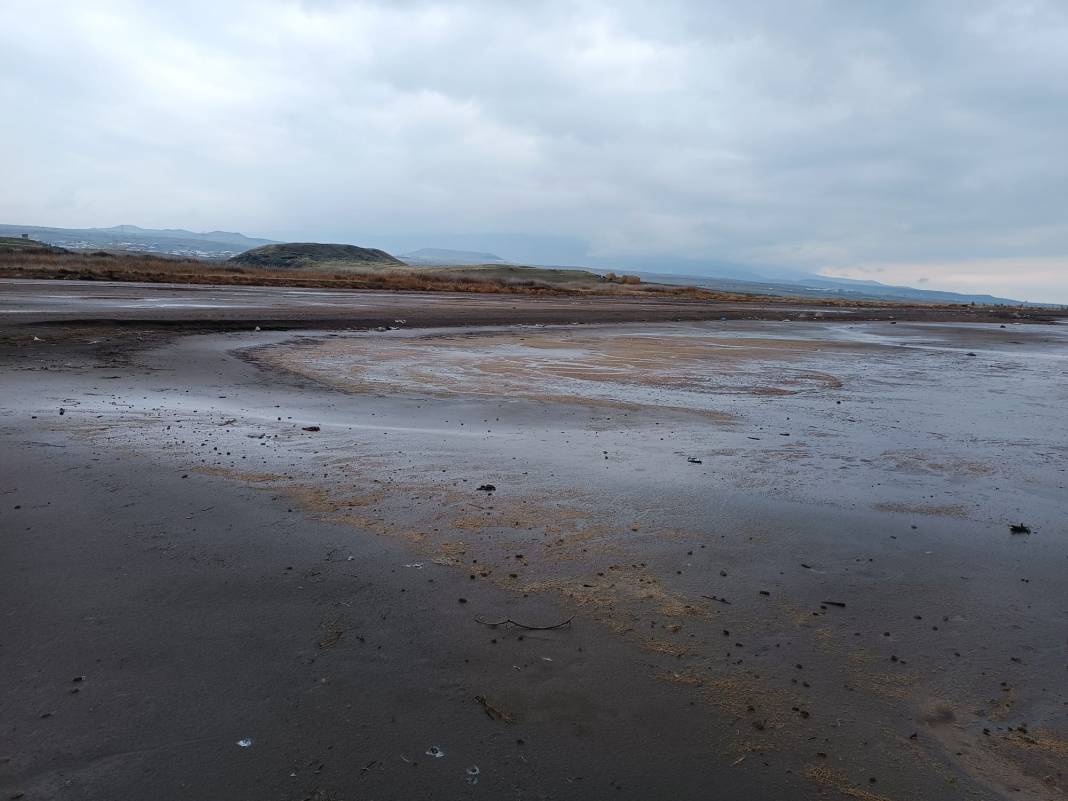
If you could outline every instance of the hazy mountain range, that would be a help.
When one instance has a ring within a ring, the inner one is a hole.
[[[195,232],[182,229],[147,229],[132,225],[121,225],[105,228],[71,229],[50,227],[0,224],[0,236],[18,237],[25,233],[35,240],[70,249],[109,250],[122,250],[201,258],[228,258],[249,249],[267,244],[273,244],[273,240],[246,237],[240,233],[223,231]]]
[[[1001,305],[1042,305],[982,294],[967,294],[882,284],[878,282],[800,274],[788,280],[761,279],[759,274],[749,278],[729,276],[665,274],[639,271],[638,275],[644,280],[670,284],[696,286],[745,294],[766,294],[806,298],[834,298],[848,300],[903,301],[926,303]]]
[[[454,250],[438,248],[423,248],[418,250],[398,255],[402,260],[413,265],[439,265],[443,266],[489,264],[508,264],[508,261],[492,253],[472,251]]]
[[[753,266],[727,263],[712,263],[687,259],[658,259],[643,269],[631,269],[635,262],[614,268],[615,272],[639,275],[643,281],[695,286],[744,294],[781,295],[809,298],[835,298],[851,300],[877,300],[967,304],[1024,305],[1020,301],[983,294],[968,294],[889,285],[874,281],[827,277],[794,269],[768,265]],[[444,249],[425,248],[399,257],[411,264],[459,265],[466,264],[511,264],[508,260],[494,254]],[[545,267],[591,269],[602,274],[611,268],[553,264]]]
[[[967,294],[888,285],[876,282],[822,276],[794,269],[767,265],[756,266],[725,263],[714,263],[693,259],[658,259],[642,263],[643,269],[632,269],[639,263],[629,260],[614,271],[640,275],[644,281],[697,286],[746,294],[769,294],[813,298],[1020,305],[1020,301],[983,294]],[[211,259],[225,259],[260,246],[278,244],[276,240],[248,237],[240,233],[222,231],[194,232],[183,229],[147,229],[132,225],[121,225],[105,228],[72,229],[0,224],[0,235],[17,237],[26,234],[32,239],[70,249],[124,250]],[[399,255],[400,259],[414,266],[439,266],[489,264],[510,265],[515,263],[494,253],[438,248],[422,248]],[[592,268],[577,265],[536,265],[548,267]],[[602,273],[614,268],[598,267],[592,271]]]

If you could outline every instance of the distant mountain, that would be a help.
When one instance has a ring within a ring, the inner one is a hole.
[[[648,281],[697,286],[749,294],[771,294],[815,298],[837,298],[857,300],[878,300],[935,303],[967,303],[1003,305],[1021,305],[1021,301],[984,294],[958,293],[883,284],[876,281],[829,277],[794,268],[763,264],[743,264],[682,257],[660,257],[644,258],[636,256],[609,261],[598,260],[595,269],[632,272]]]
[[[37,240],[51,245],[77,250],[109,250],[143,252],[211,259],[227,258],[252,248],[267,244],[273,244],[273,240],[247,237],[239,233],[218,231],[200,233],[181,229],[147,229],[132,225],[122,225],[106,228],[71,229],[36,226],[0,225],[0,236],[20,236],[25,233]]]
[[[400,258],[409,264],[418,265],[466,265],[489,264],[509,264],[506,260],[491,253],[432,248],[423,248],[406,254],[402,254]]]
[[[266,244],[273,244],[274,240],[248,237],[240,233],[223,231],[195,232],[183,229],[147,229],[134,225],[119,225],[106,228],[93,228],[85,230],[126,235],[130,235],[143,238],[159,238],[182,239],[217,242],[238,245],[250,248]]]
[[[678,285],[689,285],[744,294],[772,295],[805,298],[832,298],[836,299],[947,304],[1018,305],[1040,305],[982,294],[969,294],[887,285],[873,281],[831,278],[801,273],[792,280],[776,281],[702,275],[664,274],[648,272],[637,272],[643,280]]]
[[[382,250],[345,244],[301,243],[281,243],[261,246],[228,259],[235,264],[272,269],[313,269],[318,268],[335,269],[377,267],[405,267],[405,263]]]
[[[627,257],[602,257],[582,261],[586,266],[593,269],[632,273],[643,271],[650,274],[665,274],[677,276],[700,276],[705,278],[730,279],[745,281],[795,283],[802,279],[814,275],[799,269],[766,264],[747,264],[684,256],[636,256]]]

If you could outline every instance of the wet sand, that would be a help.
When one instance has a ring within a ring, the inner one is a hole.
[[[1064,515],[1068,457],[1068,330],[1061,324],[908,322],[727,320],[594,324],[411,328],[421,303],[391,295],[387,304],[410,304],[399,330],[160,334],[156,329],[85,324],[118,312],[74,310],[61,325],[19,326],[5,317],[2,484],[4,642],[0,782],[26,798],[795,798],[1063,798],[1068,784],[1068,537]],[[389,318],[401,305],[364,314]]]

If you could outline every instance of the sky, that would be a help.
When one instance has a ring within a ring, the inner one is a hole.
[[[799,271],[1068,304],[1068,3],[1059,0],[817,1],[500,2],[496,0],[356,2],[145,2],[6,0],[0,6],[0,151],[4,160],[0,222],[71,227],[126,225],[238,231],[281,240],[352,242],[402,253],[420,247],[473,248],[521,261],[699,273],[715,265],[750,266],[766,275]]]

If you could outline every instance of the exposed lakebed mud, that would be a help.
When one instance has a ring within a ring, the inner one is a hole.
[[[501,756],[480,760],[476,790],[460,774],[443,790],[390,754],[383,777],[403,768],[405,784],[377,784],[377,797],[456,797],[479,790],[538,797],[690,797],[695,776],[735,797],[952,798],[1063,798],[1068,732],[1065,483],[1068,331],[1057,325],[783,322],[720,322],[189,336],[135,352],[128,368],[12,362],[21,389],[9,399],[8,417],[36,415],[34,440],[80,443],[97,454],[125,455],[173,477],[257,496],[332,532],[326,564],[300,573],[306,587],[347,566],[353,543],[372,541],[394,551],[389,575],[434,580],[437,596],[395,593],[388,602],[399,614],[426,617],[446,634],[470,644],[468,659],[490,663],[501,648],[540,643],[531,663],[502,664],[498,683],[473,702],[493,727],[570,725],[564,740],[604,730],[604,708],[641,707],[634,693],[662,692],[677,731],[700,731],[696,751],[659,741],[662,723],[649,715],[628,719],[628,740],[640,750],[669,750],[680,774],[593,788],[548,769],[524,779]],[[308,642],[328,658],[345,654],[373,629],[351,606],[329,606]],[[314,787],[346,797],[365,779],[352,772],[318,779]],[[568,689],[539,694],[530,674],[567,674]],[[615,668],[588,665],[574,648],[611,653]],[[415,642],[389,656],[394,672],[422,648]],[[589,758],[611,760],[593,746]]]

